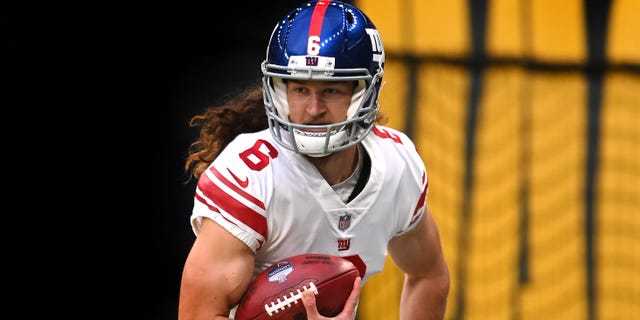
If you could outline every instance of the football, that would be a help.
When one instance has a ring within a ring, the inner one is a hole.
[[[301,293],[306,290],[312,290],[316,295],[316,303],[319,313],[325,316],[331,317],[339,314],[342,310],[348,297],[352,291],[355,278],[360,274],[355,265],[347,259],[337,256],[318,254],[301,254],[284,259],[272,265],[259,274],[250,284],[236,311],[235,320],[301,320],[306,319],[306,313],[301,300]]]

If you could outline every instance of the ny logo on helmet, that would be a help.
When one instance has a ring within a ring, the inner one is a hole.
[[[309,66],[317,66],[319,60],[317,56],[316,57],[310,56],[306,56],[306,65]]]
[[[373,55],[373,61],[380,62],[384,62],[384,54],[383,56],[384,51],[382,43],[381,37],[377,29],[370,28],[366,28],[366,32],[369,36],[370,38]]]

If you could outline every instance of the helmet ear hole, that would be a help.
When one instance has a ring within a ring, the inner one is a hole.
[[[346,19],[348,24],[353,24],[354,20],[354,18],[352,12],[348,11],[345,12]]]

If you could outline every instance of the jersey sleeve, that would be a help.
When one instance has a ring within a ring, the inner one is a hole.
[[[413,229],[418,223],[426,211],[426,197],[428,193],[428,183],[426,175],[426,170],[424,173],[424,183],[422,186],[422,191],[416,203],[415,208],[411,214],[407,225],[399,231],[396,235],[400,235],[405,233]]]
[[[402,183],[406,186],[406,197],[398,201],[407,201],[412,204],[409,212],[400,212],[397,218],[397,231],[396,236],[403,234],[413,229],[417,224],[426,211],[426,199],[428,191],[428,182],[426,168],[424,163],[413,141],[407,135],[400,131],[387,127],[383,127],[384,131],[391,136],[397,137],[395,138],[402,142],[392,144],[396,149],[396,153],[401,157],[405,164],[402,174],[403,179]]]
[[[271,180],[269,170],[256,170],[269,161],[267,149],[267,158],[263,155],[262,145],[256,135],[248,134],[239,136],[226,147],[203,174],[199,178],[195,191],[193,211],[190,220],[193,231],[197,236],[204,218],[212,219],[236,237],[242,241],[255,252],[260,248],[268,236],[268,232],[266,216],[266,201]]]

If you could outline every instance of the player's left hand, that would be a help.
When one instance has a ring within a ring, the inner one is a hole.
[[[361,289],[360,286],[361,277],[356,277],[352,290],[341,313],[336,316],[337,317],[330,318],[320,315],[317,309],[315,294],[311,290],[307,290],[302,293],[302,301],[306,311],[307,316],[307,320],[353,320],[356,316],[356,309]]]

